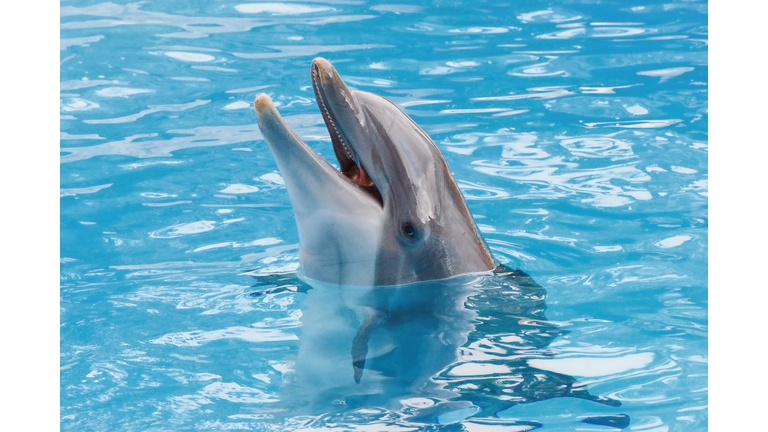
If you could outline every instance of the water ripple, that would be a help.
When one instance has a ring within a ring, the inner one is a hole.
[[[321,6],[310,6],[285,3],[247,3],[234,6],[235,10],[242,13],[249,13],[253,14],[264,13],[269,13],[275,15],[283,15],[313,13],[331,11],[335,10],[333,8]]]
[[[578,37],[597,38],[614,38],[634,36],[642,34],[646,32],[644,28],[630,27],[620,27],[616,26],[604,27],[600,26],[596,27],[588,27],[584,26],[535,36],[541,39],[570,39]],[[592,23],[591,26],[601,25],[605,23]]]
[[[97,119],[83,120],[84,123],[91,124],[111,124],[133,122],[147,115],[148,115],[160,112],[178,112],[187,110],[204,105],[208,104],[211,100],[197,100],[193,102],[181,104],[172,104],[158,105],[154,106],[150,105],[147,109],[135,114],[116,118],[106,119]]]
[[[351,44],[345,45],[274,45],[264,46],[274,52],[247,53],[239,52],[232,52],[234,56],[247,59],[262,59],[279,58],[315,56],[321,53],[345,51],[358,50],[364,50],[378,48],[394,48],[394,45],[374,44],[361,44],[357,45]]]
[[[677,67],[675,68],[669,68],[656,70],[642,71],[636,73],[639,75],[653,77],[660,77],[660,83],[667,81],[672,78],[694,70],[694,67]]]
[[[631,158],[635,156],[633,152],[631,143],[610,137],[602,136],[586,136],[588,137],[570,138],[560,137],[560,145],[569,150],[573,155],[582,157],[595,158],[607,157],[616,160]]]
[[[209,342],[228,339],[237,339],[249,342],[265,342],[288,341],[298,340],[297,336],[277,329],[259,329],[247,327],[232,327],[221,330],[180,332],[168,334],[149,342],[156,344],[167,344],[182,347],[186,347],[199,346]]]
[[[632,121],[610,122],[597,122],[583,123],[588,128],[613,128],[636,129],[651,129],[667,127],[682,122],[682,119],[668,119],[666,120],[638,120]]]
[[[517,16],[517,19],[524,23],[562,23],[580,20],[585,18],[581,14],[563,9],[559,8],[553,9],[552,7],[545,10],[523,13]]]
[[[81,46],[86,47],[103,39],[105,35],[96,35],[94,36],[83,37],[73,38],[60,38],[60,50],[65,50],[72,46]]]
[[[654,360],[654,353],[639,353],[616,357],[562,357],[554,359],[531,359],[526,361],[529,365],[536,368],[578,377],[594,377],[614,375],[635,369],[640,369],[644,368]]]
[[[154,231],[150,232],[149,236],[153,238],[173,238],[181,236],[197,234],[209,231],[215,229],[216,221],[199,221],[195,222],[174,225]]]
[[[233,17],[189,16],[150,11],[141,9],[142,3],[130,3],[126,5],[120,5],[113,3],[102,3],[84,7],[65,6],[60,8],[60,18],[81,16],[98,17],[110,17],[105,19],[92,19],[64,22],[60,24],[60,30],[67,30],[101,28],[129,25],[145,25],[149,23],[166,25],[178,27],[186,31],[185,33],[170,33],[159,36],[171,37],[192,38],[206,37],[211,34],[242,32],[247,32],[257,27],[287,24],[320,25],[363,20],[376,18],[376,15],[340,15],[324,17],[257,18]],[[284,4],[288,8],[294,7]]]
[[[564,196],[571,193],[592,195],[580,201],[599,207],[614,207],[631,203],[633,199],[644,200],[652,199],[650,193],[637,185],[651,180],[650,176],[635,167],[635,163],[604,166],[596,168],[580,169],[576,163],[566,162],[562,156],[554,156],[536,145],[537,135],[532,133],[514,133],[507,131],[502,131],[496,134],[461,134],[463,143],[476,143],[482,135],[484,147],[501,147],[501,159],[497,161],[485,160],[477,160],[472,163],[475,170],[488,175],[501,177],[517,181],[524,184],[532,184],[529,193],[517,194],[517,198],[550,198],[554,196]],[[570,138],[563,147],[578,153],[577,146],[581,143],[585,143],[584,154],[593,157],[600,151],[620,160],[631,156],[631,149],[628,145],[613,147],[618,143],[608,140],[592,141],[588,138]],[[613,184],[616,179],[633,184],[633,186],[620,186]],[[592,147],[593,152],[589,153],[588,146]],[[450,144],[459,144],[453,140]],[[611,145],[606,148],[606,141]]]
[[[68,153],[60,158],[60,163],[69,163],[107,155],[121,155],[142,158],[171,156],[172,152],[183,149],[200,147],[217,146],[250,142],[262,139],[258,126],[254,124],[230,126],[202,126],[191,129],[167,131],[171,134],[187,135],[164,140],[160,139],[136,141],[147,136],[131,136],[118,141],[112,141],[107,143],[84,147],[68,147],[62,150]],[[286,121],[299,135],[304,136],[313,134],[324,139],[329,139],[326,133],[320,125],[323,119],[319,115],[307,115],[287,116]],[[188,108],[210,102],[208,101],[199,101],[189,104],[175,105],[169,106],[175,109]]]
[[[88,194],[95,193],[101,190],[112,186],[114,184],[110,183],[106,184],[88,187],[76,188],[64,188],[60,189],[60,197],[73,196],[84,194]]]

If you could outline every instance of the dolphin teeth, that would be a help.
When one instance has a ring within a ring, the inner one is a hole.
[[[322,97],[319,96],[320,92],[317,75],[317,71],[316,67],[312,67],[312,83],[316,92],[318,103],[325,114],[324,118],[327,119],[335,132],[337,137],[349,159],[354,160],[359,167],[359,161],[358,159],[349,148],[338,129]]]
[[[352,147],[347,143],[344,137],[343,132],[338,126],[331,109],[326,104],[325,90],[320,79],[320,71],[318,66],[313,61],[311,69],[311,80],[318,106],[330,135],[334,151],[336,158],[339,163],[339,169],[340,173],[364,190],[383,207],[383,200],[377,185],[373,182],[359,157]]]
[[[375,197],[380,200],[380,193],[364,168],[357,154],[346,142],[333,117],[324,100],[324,94],[320,86],[320,80],[318,74],[318,68],[313,63],[311,70],[311,79],[318,105],[325,121],[335,147],[338,145],[341,149],[346,157],[347,161],[343,161],[337,151],[337,157],[340,167],[341,173],[354,182],[370,192]]]

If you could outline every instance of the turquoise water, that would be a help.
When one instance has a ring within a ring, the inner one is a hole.
[[[616,430],[609,425],[644,431],[706,430],[708,415],[708,247],[708,31],[707,2],[513,2],[438,2],[406,6],[355,1],[243,3],[221,1],[137,3],[61,2],[61,244],[60,417],[63,430],[529,430]],[[318,153],[333,161],[333,150],[310,86],[309,62],[317,55],[330,60],[350,87],[379,94],[400,105],[433,139],[445,157],[496,260],[528,274],[467,276],[438,285],[402,288],[402,302],[387,306],[393,319],[378,326],[361,384],[338,392],[327,382],[351,365],[328,360],[347,355],[365,301],[307,285],[297,277],[298,239],[289,200],[276,166],[256,125],[251,102],[259,92],[268,93],[293,129]]]

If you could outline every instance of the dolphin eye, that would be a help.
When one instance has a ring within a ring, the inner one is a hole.
[[[402,231],[406,238],[411,239],[415,238],[416,234],[416,230],[413,225],[409,222],[405,222],[402,227]]]

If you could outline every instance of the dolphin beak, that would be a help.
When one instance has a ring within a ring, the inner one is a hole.
[[[351,211],[352,206],[367,206],[358,202],[368,202],[380,209],[381,201],[349,179],[348,175],[339,171],[314,151],[288,126],[280,115],[272,101],[266,94],[259,94],[253,102],[258,124],[268,146],[276,161],[288,189],[294,210],[297,216],[310,216],[319,208],[332,207],[340,211]]]
[[[274,105],[268,95],[261,93],[256,98],[254,102],[254,107],[257,114],[258,115],[262,114],[269,110],[270,108],[274,108]]]
[[[356,114],[361,113],[352,91],[348,88],[335,69],[327,60],[318,57],[313,60],[311,67],[311,79],[318,106],[330,135],[336,157],[339,163],[341,173],[360,186],[382,203],[381,195],[378,189],[366,171],[364,166],[354,149],[354,144],[350,142],[342,127],[336,119],[334,113],[342,110]]]

